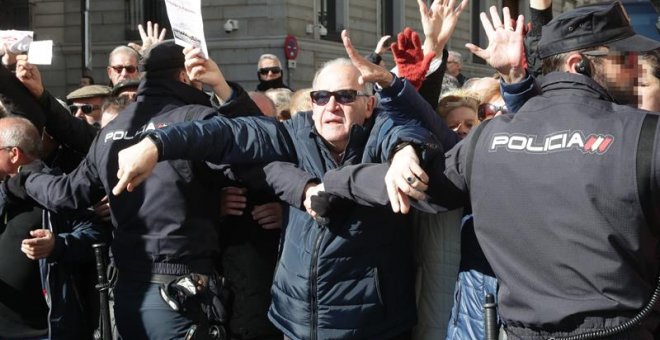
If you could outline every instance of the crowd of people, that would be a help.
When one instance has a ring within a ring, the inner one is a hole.
[[[423,36],[408,27],[394,39],[384,35],[368,57],[358,54],[347,31],[341,33],[347,57],[330,60],[319,68],[309,88],[293,90],[286,85],[281,62],[275,54],[263,54],[257,61],[258,88],[252,92],[225,78],[219,65],[196,48],[177,46],[156,23],[138,27],[143,43],[117,47],[109,54],[106,86],[85,75],[79,87],[60,100],[45,89],[39,69],[24,56],[5,51],[0,69],[0,214],[0,339],[83,339],[112,337],[116,339],[420,339],[444,336],[448,339],[653,339],[659,328],[660,263],[657,255],[660,231],[660,134],[660,42],[636,34],[620,1],[576,8],[552,19],[552,0],[530,0],[531,25],[494,6],[480,16],[489,46],[465,45],[493,69],[494,77],[469,78],[463,75],[461,54],[446,48],[468,0],[418,0]],[[415,229],[460,227],[461,259],[451,314],[445,335],[423,331],[418,321],[438,318],[433,308],[422,307],[420,296],[432,296],[439,282],[421,282],[416,270],[437,271],[433,266],[417,266],[416,250],[437,241],[412,237]],[[108,244],[109,282],[98,282],[94,244]],[[99,291],[110,294],[110,320],[105,317],[106,300],[99,301]],[[384,53],[393,53],[394,71],[386,69]],[[492,318],[484,310],[495,306]]]

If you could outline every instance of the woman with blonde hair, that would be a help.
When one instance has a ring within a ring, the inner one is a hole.
[[[479,106],[479,100],[476,95],[464,90],[458,89],[445,94],[440,100],[437,108],[437,112],[447,125],[447,126],[458,134],[459,138],[463,139],[470,131],[473,127],[479,125],[479,120],[477,114]]]

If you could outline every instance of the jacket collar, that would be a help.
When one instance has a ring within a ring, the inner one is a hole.
[[[341,158],[342,160],[341,164],[352,164],[356,162],[355,159],[359,160],[362,154],[366,142],[369,136],[371,128],[373,127],[374,115],[362,125],[353,124],[349,132],[349,138],[347,146],[343,153]],[[310,136],[316,139],[319,144],[331,155],[331,152],[325,141],[316,129],[312,116],[312,112],[309,112],[306,116],[306,125],[309,125]]]
[[[151,79],[145,78],[140,83],[137,93],[138,97],[137,101],[143,101],[145,96],[156,97],[156,96],[167,97],[174,101],[179,101],[181,105],[194,104],[209,106],[211,105],[210,98],[206,93],[191,86],[175,80],[167,79]]]
[[[566,95],[568,89],[569,93],[575,95],[592,97],[611,102],[615,102],[615,100],[611,97],[607,91],[592,79],[583,75],[564,72],[552,72],[542,77],[541,84],[542,91],[544,95]]]

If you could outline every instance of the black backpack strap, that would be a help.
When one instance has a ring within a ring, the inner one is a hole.
[[[481,133],[487,124],[490,120],[486,120],[481,122],[482,123],[472,130],[471,134],[472,134],[470,142],[468,146],[467,154],[466,158],[465,175],[466,184],[468,189],[470,188],[473,161],[475,149],[479,139]]]
[[[658,115],[647,114],[643,121],[637,147],[636,162],[637,189],[642,210],[652,234],[656,236],[660,236],[660,230],[658,224],[658,216],[652,191],[653,165],[653,148],[657,131]]]

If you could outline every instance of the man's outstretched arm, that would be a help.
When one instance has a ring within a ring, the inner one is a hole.
[[[140,142],[119,152],[118,171],[117,176],[120,180],[113,189],[113,194],[117,195],[125,189],[131,191],[149,176],[158,161],[181,159],[196,161],[205,161],[218,164],[255,164],[276,161],[295,161],[295,150],[289,134],[284,126],[271,117],[243,117],[231,119],[219,116],[214,116],[206,120],[178,123],[159,129],[148,131]]]

